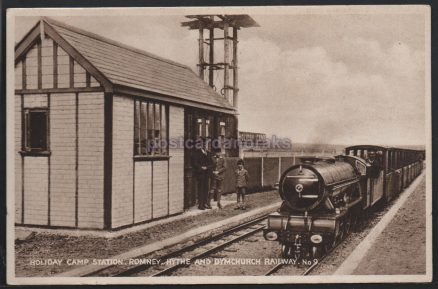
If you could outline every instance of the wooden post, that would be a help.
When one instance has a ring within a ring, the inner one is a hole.
[[[204,47],[203,28],[200,28],[199,31],[199,70],[199,76],[203,81],[204,79]]]
[[[44,21],[42,20],[40,20],[40,25],[39,23],[40,31],[40,36],[41,42],[44,40],[45,36],[44,25]]]
[[[264,159],[262,154],[261,159],[261,186],[263,189],[264,183]]]
[[[41,42],[37,42],[37,80],[37,85],[38,89],[41,89],[42,87],[42,40]],[[43,37],[42,35],[41,38]]]
[[[225,21],[224,24],[224,89],[224,97],[229,101],[230,101],[229,96],[229,38],[228,40],[229,34],[229,23]]]
[[[237,52],[238,36],[238,29],[237,27],[233,27],[233,105],[236,109],[238,106],[238,56]]]
[[[282,172],[281,167],[281,159],[283,158],[279,157],[278,168],[278,180],[280,180],[281,174],[281,170]]]
[[[209,31],[209,65],[210,63],[209,70],[209,84],[212,88],[214,85],[214,76],[213,72],[214,72],[212,64],[213,66],[214,62],[214,28],[210,28]],[[212,21],[214,17],[212,15]]]

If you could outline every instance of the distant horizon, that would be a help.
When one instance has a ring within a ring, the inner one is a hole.
[[[379,144],[371,142],[363,143],[346,144],[340,143],[324,143],[320,142],[320,143],[313,142],[299,141],[295,141],[291,138],[286,136],[276,136],[282,138],[287,138],[291,140],[292,144],[316,144],[325,145],[342,146],[363,145],[372,145],[381,146],[385,147],[385,146],[389,147],[394,146],[417,146],[426,147],[426,144],[383,144]],[[268,138],[274,136],[267,134],[269,133],[249,131],[245,131],[243,132],[254,133],[258,133],[265,134]],[[239,132],[241,132],[240,129]]]

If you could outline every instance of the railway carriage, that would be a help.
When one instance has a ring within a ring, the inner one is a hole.
[[[279,184],[279,193],[283,202],[278,212],[269,215],[267,228],[263,231],[266,240],[277,241],[281,244],[283,256],[299,259],[310,256],[314,258],[328,251],[342,240],[358,222],[366,216],[368,211],[378,203],[388,202],[395,197],[421,173],[425,151],[369,145],[347,146],[345,154],[330,158],[309,157],[301,159],[302,163],[290,167],[282,174]]]

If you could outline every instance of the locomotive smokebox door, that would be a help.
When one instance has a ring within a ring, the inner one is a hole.
[[[318,206],[318,204],[322,201],[323,197],[320,181],[317,173],[307,166],[301,165],[300,166],[296,166],[289,169],[282,175],[280,182],[279,192],[285,202],[291,209],[303,212],[311,210]]]

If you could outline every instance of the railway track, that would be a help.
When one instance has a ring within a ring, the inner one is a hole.
[[[212,254],[232,244],[262,231],[265,226],[264,222],[267,218],[268,214],[265,214],[257,218],[228,229],[209,237],[200,240],[192,244],[166,254],[157,258],[161,260],[159,264],[166,264],[166,261],[183,256],[184,259],[191,263],[196,260]],[[176,263],[161,268],[160,265],[144,264],[133,266],[123,271],[110,274],[111,276],[120,277],[132,276],[147,270],[157,268],[158,271],[149,276],[165,276],[170,274],[178,269],[188,265],[185,263]],[[83,276],[96,276],[96,274],[100,274],[116,266],[109,266]],[[138,258],[145,257],[143,256],[138,256]]]
[[[319,258],[318,257],[317,262],[312,262],[312,264],[304,269],[304,271],[299,275],[304,276],[309,275],[309,274],[322,264],[323,260],[341,244],[344,240],[340,240],[337,244],[333,246],[330,250]],[[279,263],[266,272],[265,275],[266,276],[272,275],[283,267],[287,266],[287,264],[283,263]]]
[[[115,266],[109,266],[84,276],[94,276],[114,267],[114,271],[106,276],[123,277],[139,275],[153,277],[168,276],[177,270],[181,268],[190,266],[195,260],[207,257],[237,242],[254,235],[263,230],[266,226],[264,222],[269,214],[265,214],[257,218],[230,228],[214,235],[200,240],[194,243],[177,250],[165,254],[155,258],[160,260],[160,264],[147,264],[135,265],[122,271],[115,269]],[[303,276],[308,275],[317,268],[318,268],[323,261],[342,241],[340,241],[327,253],[320,257],[317,261],[307,266],[306,265],[296,266],[303,272],[296,272]],[[266,276],[273,275],[283,267],[293,265],[289,263],[285,262],[275,265],[264,274]],[[167,261],[173,259],[182,259],[187,262],[172,262],[168,263]],[[136,257],[144,259],[145,255]],[[142,272],[147,274],[149,270],[149,274],[142,275]]]
[[[266,226],[261,224],[256,224],[244,230],[243,233],[236,234],[232,234],[229,239],[219,243],[220,244],[215,244],[211,247],[202,248],[200,253],[197,253],[189,258],[189,263],[193,263],[194,260],[200,259],[216,252],[238,241],[242,240],[247,237],[251,236],[262,230]],[[177,269],[185,266],[185,264],[176,264],[159,271],[151,276],[153,277],[160,276],[164,276],[169,274],[177,270]]]
[[[165,254],[155,258],[160,260],[160,264],[147,264],[135,265],[127,269],[110,273],[109,276],[118,277],[125,277],[138,275],[153,277],[168,276],[177,270],[181,268],[190,266],[195,260],[207,257],[237,242],[254,235],[264,229],[266,225],[264,221],[267,219],[268,213],[257,218],[238,225],[211,236],[202,239],[194,243],[177,250]],[[318,267],[322,262],[339,244],[338,244],[325,254],[315,262],[308,266],[304,265],[297,267],[304,270],[298,274],[303,276],[308,275]],[[277,264],[267,271],[264,275],[266,276],[273,275],[283,267],[292,265],[286,262]],[[83,276],[95,276],[116,266],[109,266]],[[169,260],[179,258],[187,261],[184,262],[166,262]],[[141,275],[142,272],[150,271],[150,274]],[[141,258],[146,257],[143,255],[136,258]]]
[[[155,272],[146,276],[153,277],[168,276],[180,268],[187,267],[196,260],[209,256],[229,246],[248,237],[252,236],[261,231],[265,228],[264,220],[266,220],[267,214],[258,218],[224,231],[216,235],[199,241],[191,245],[165,255],[160,258],[160,259],[165,261],[176,257],[183,256],[187,253],[198,251],[185,258],[189,262],[185,263],[181,263],[165,266],[165,268],[160,268],[160,266],[148,265],[142,265],[131,268],[115,275],[116,276],[131,276],[151,268],[153,269],[157,268]],[[300,272],[300,275],[304,276],[308,275],[318,267],[322,262],[341,242],[338,242],[328,253],[323,255],[309,266],[304,265],[303,272]],[[279,263],[266,272],[265,277],[273,274],[283,267],[289,265],[286,263]]]

